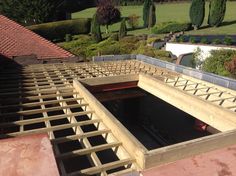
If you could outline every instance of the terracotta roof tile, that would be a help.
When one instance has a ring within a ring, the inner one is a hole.
[[[2,15],[0,15],[0,54],[1,54],[9,58],[11,58],[15,56],[35,55],[40,59],[57,58],[62,58],[73,57],[74,55],[59,47],[55,44],[45,39],[31,31],[13,21]]]

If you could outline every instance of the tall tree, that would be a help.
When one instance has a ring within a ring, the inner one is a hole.
[[[96,12],[99,24],[101,25],[105,25],[106,27],[106,33],[108,33],[108,26],[115,23],[119,21],[121,17],[121,14],[118,8],[114,5],[112,0],[103,0],[99,1],[97,10]]]
[[[127,34],[126,20],[125,18],[124,18],[121,23],[119,31],[119,38],[122,38],[126,36]]]
[[[226,10],[226,4],[227,0],[211,0],[209,6],[209,10],[208,23],[210,26],[214,26],[217,27],[223,22]]]
[[[100,42],[102,39],[102,37],[99,23],[98,22],[96,13],[95,13],[92,20],[91,27],[91,33],[93,37],[96,41],[96,42]]]
[[[148,27],[149,17],[150,8],[153,3],[153,0],[145,0],[143,6],[143,17],[144,27]]]
[[[63,1],[64,3],[64,0],[22,0],[1,0],[0,3],[0,12],[4,15],[17,21],[21,23],[29,24],[30,23],[41,23],[49,21],[53,19],[56,10],[58,6],[60,6]]]
[[[150,29],[152,27],[156,24],[156,8],[154,3],[153,3],[150,8],[149,11],[148,28]]]
[[[190,16],[191,22],[195,30],[196,30],[202,25],[205,15],[205,0],[192,0],[192,4],[191,5],[189,14]]]

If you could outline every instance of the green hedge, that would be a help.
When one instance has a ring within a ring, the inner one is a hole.
[[[165,61],[172,62],[173,62],[173,59],[171,57],[171,52],[162,50],[159,50],[149,46],[144,45],[140,45],[138,49],[134,51],[133,50],[133,54],[141,54],[152,57],[160,59]]]
[[[66,34],[76,35],[79,34],[87,34],[90,32],[91,20],[92,19],[84,18],[80,18],[82,19],[68,20],[55,22],[45,23],[37,25],[30,26],[26,27],[31,30],[45,38],[54,41],[63,41],[65,38]]]
[[[192,27],[191,23],[186,23],[170,22],[165,22],[161,23],[153,27],[151,31],[153,32],[151,33],[158,34],[162,34],[166,33],[175,32],[187,31],[192,29]]]
[[[232,77],[232,76],[228,70],[226,69],[225,64],[226,63],[232,60],[236,55],[236,51],[234,50],[213,50],[212,49],[211,54],[208,58],[207,57],[203,64],[203,69],[204,71],[216,74],[223,76]]]

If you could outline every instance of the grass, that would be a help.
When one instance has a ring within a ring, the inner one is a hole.
[[[235,34],[236,32],[236,17],[235,12],[236,6],[236,2],[232,2],[228,1],[227,4],[227,9],[224,22],[223,22],[222,26],[221,26],[217,28],[213,28],[207,27],[208,7],[208,2],[206,5],[206,13],[204,23],[202,29],[195,31],[190,31],[186,33],[193,34],[201,34],[199,35],[208,34]],[[170,4],[158,4],[156,7],[157,21],[158,23],[162,22],[173,21],[184,22],[188,22],[190,21],[189,17],[189,13],[190,3],[172,3]],[[126,17],[132,14],[135,14],[140,16],[139,24],[141,27],[143,23],[142,18],[142,6],[121,6],[120,9],[123,17]],[[96,8],[91,8],[78,12],[72,14],[72,18],[85,18],[92,17],[96,10]],[[148,29],[144,29],[140,28],[141,29],[131,30],[127,33],[129,34],[150,34],[150,31]],[[112,31],[118,31],[120,24],[121,23],[117,23],[115,24],[110,26],[109,30]],[[105,31],[104,27],[102,27],[102,31]]]

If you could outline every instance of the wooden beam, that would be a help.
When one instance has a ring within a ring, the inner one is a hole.
[[[94,113],[94,111],[83,111],[81,112],[72,113],[68,114],[64,114],[52,116],[49,116],[40,118],[36,118],[24,120],[17,121],[11,122],[0,123],[0,127],[3,128],[11,127],[13,126],[28,125],[42,122],[50,120],[57,120],[71,117],[76,116],[74,117],[88,115]],[[46,110],[45,112],[47,112]]]
[[[43,109],[39,109],[29,110],[21,111],[10,113],[2,113],[0,116],[1,117],[9,117],[23,115],[28,115],[37,114],[45,112],[50,112],[60,110],[71,108],[79,108],[83,106],[88,106],[87,102],[86,104],[78,104],[70,105],[62,107],[61,106],[48,108]]]
[[[120,146],[123,143],[119,142],[114,142],[112,143],[104,144],[96,146],[86,148],[72,151],[70,152],[64,153],[56,156],[56,158],[63,160],[64,159],[78,156],[87,155],[94,152],[97,152],[109,149]]]
[[[0,139],[8,137],[24,136],[26,135],[37,134],[46,133],[52,131],[56,131],[70,128],[75,127],[88,125],[101,122],[103,120],[99,119],[95,119],[93,120],[88,120],[80,122],[68,124],[61,125],[49,127],[36,129],[24,131],[22,132],[15,132],[6,134],[2,134],[0,135]]]
[[[194,156],[199,154],[208,152],[214,150],[230,146],[236,144],[236,130],[216,134],[200,138],[188,141],[157,149],[149,151],[145,156],[145,167],[146,169],[156,166],[154,167],[161,165],[176,161],[185,158]]]
[[[144,159],[143,161],[145,151],[147,151],[147,149],[129,132],[112,114],[87,90],[79,81],[74,80],[74,87],[77,92],[80,92],[80,95],[84,98],[86,102],[89,102],[90,107],[96,112],[103,121],[103,123],[111,129],[113,135],[120,141],[121,141],[124,147],[128,153],[131,157],[136,159],[139,167],[143,168],[144,164]]]
[[[0,109],[18,108],[21,107],[33,107],[43,105],[47,105],[63,102],[71,102],[79,100],[81,100],[84,98],[66,98],[68,99],[58,100],[53,100],[40,102],[26,103],[22,103],[21,105],[17,104],[2,106],[0,106]]]
[[[85,138],[97,136],[104,134],[110,133],[112,131],[109,129],[102,129],[104,130],[93,131],[80,134],[71,135],[63,137],[57,138],[50,141],[54,144],[57,144],[71,141]]]
[[[97,166],[95,167],[90,168],[75,172],[68,174],[68,176],[85,175],[94,175],[99,173],[103,171],[106,171],[121,167],[126,165],[133,164],[131,163],[135,160],[131,159],[123,159],[125,160],[121,160],[117,161],[102,165],[98,167]]]
[[[227,131],[231,130],[236,129],[236,122],[235,113],[212,103],[207,102],[207,100],[202,99],[195,96],[193,96],[181,90],[176,89],[173,87],[169,85],[164,84],[158,80],[155,79],[150,76],[142,74],[140,74],[140,76],[138,86],[163,100],[181,110],[208,124],[213,127],[220,131]]]

